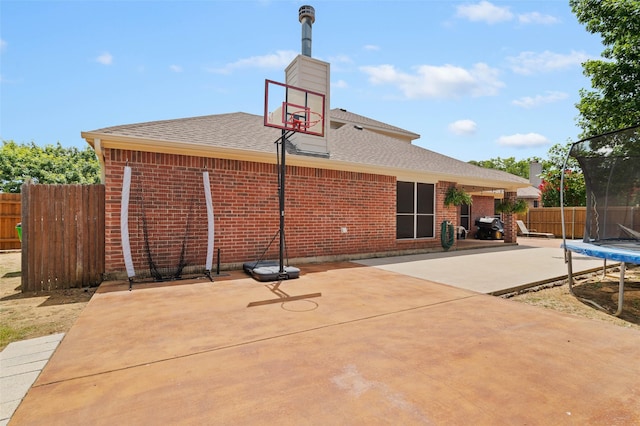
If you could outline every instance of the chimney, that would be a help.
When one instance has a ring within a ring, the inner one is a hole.
[[[530,162],[529,169],[529,181],[532,186],[538,189],[540,185],[542,181],[540,176],[542,173],[542,164],[535,162]]]
[[[302,25],[302,47],[301,52],[303,56],[311,57],[311,47],[312,25],[315,21],[315,11],[313,7],[309,5],[304,5],[299,8],[299,21]]]
[[[299,20],[302,25],[302,49],[301,54],[297,55],[285,70],[285,78],[286,84],[325,95],[325,102],[323,114],[324,120],[324,137],[297,132],[290,136],[289,140],[295,146],[297,155],[309,155],[328,158],[330,156],[328,140],[328,133],[330,126],[329,108],[330,102],[330,64],[311,57],[311,28],[315,20],[315,11],[312,6],[306,5],[299,8]]]

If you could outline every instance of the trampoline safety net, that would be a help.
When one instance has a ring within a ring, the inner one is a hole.
[[[584,242],[593,244],[614,246],[620,248],[640,251],[640,125],[600,135],[577,142],[572,145],[569,155],[576,158],[584,174],[586,187],[586,210]]]

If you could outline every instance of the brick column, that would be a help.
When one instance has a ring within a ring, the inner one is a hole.
[[[436,218],[437,222],[435,223],[436,233],[436,237],[439,241],[441,237],[441,223],[444,221],[450,221],[454,226],[458,226],[458,206],[444,206],[444,200],[449,187],[456,186],[456,182],[439,181],[436,185],[436,212],[438,212]],[[457,239],[454,243],[454,247],[457,245]]]
[[[515,243],[517,240],[517,232],[516,215],[512,213],[503,213],[504,225],[504,243]],[[504,199],[509,201],[515,203],[517,196],[517,192],[504,192]]]

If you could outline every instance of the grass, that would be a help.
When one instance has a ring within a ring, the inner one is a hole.
[[[7,325],[0,325],[0,350],[2,350],[11,342],[23,340],[34,332],[36,328],[35,326],[25,326],[17,328],[12,327]]]
[[[22,340],[39,337],[61,332],[67,332],[80,314],[96,289],[72,289],[22,293],[21,288],[21,252],[2,252],[0,256],[0,315],[2,319],[0,325],[0,350],[4,349],[9,343]]]

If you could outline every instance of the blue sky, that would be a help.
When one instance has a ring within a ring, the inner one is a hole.
[[[5,140],[86,147],[80,132],[115,125],[240,111],[260,115],[264,108],[264,79],[284,81],[284,69],[301,50],[301,31],[297,8],[308,3],[317,11],[313,31],[312,57],[331,63],[331,105],[421,134],[417,145],[466,161],[503,157],[546,157],[551,145],[577,139],[580,132],[575,123],[580,88],[590,88],[590,81],[583,76],[581,62],[598,57],[603,49],[599,36],[588,33],[572,14],[567,0],[513,1],[285,1],[60,1],[0,0],[0,136]]]

